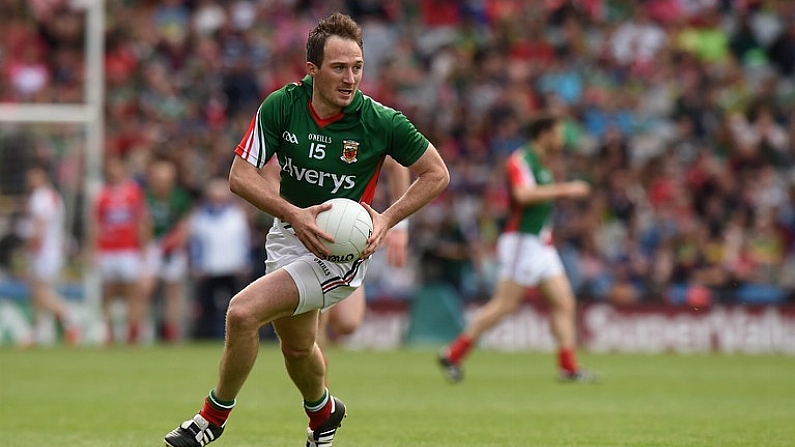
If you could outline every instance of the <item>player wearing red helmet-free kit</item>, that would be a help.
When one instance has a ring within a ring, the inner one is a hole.
[[[308,76],[269,95],[260,107],[237,151],[230,173],[230,189],[276,219],[265,242],[268,255],[266,273],[232,298],[227,313],[226,338],[215,388],[208,395],[200,411],[164,437],[167,444],[176,447],[201,447],[218,438],[223,432],[228,415],[257,357],[259,328],[270,321],[278,334],[287,372],[303,398],[309,420],[306,446],[330,446],[346,412],[345,405],[325,388],[325,366],[316,341],[319,311],[344,299],[361,285],[371,254],[376,250],[389,229],[435,198],[449,183],[449,172],[436,150],[401,113],[375,102],[358,90],[364,64],[361,28],[347,15],[336,13],[324,19],[308,34],[306,64]],[[336,196],[364,202],[375,226],[361,259],[344,265],[322,260],[328,253],[320,239],[332,239],[318,228],[314,220],[319,212],[329,208],[321,203]],[[403,195],[380,214],[369,206],[382,162],[387,154],[410,169],[417,178]],[[281,168],[279,190],[261,175],[260,171],[274,154]]]

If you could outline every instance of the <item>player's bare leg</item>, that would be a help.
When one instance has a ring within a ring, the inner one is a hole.
[[[207,398],[200,412],[167,435],[164,441],[173,447],[190,447],[203,446],[219,437],[223,432],[226,420],[235,403],[236,398],[255,363],[259,349],[259,329],[268,322],[272,322],[280,339],[285,365],[289,375],[304,398],[306,410],[310,420],[308,432],[310,439],[330,433],[332,438],[345,414],[345,406],[337,399],[330,396],[325,386],[325,368],[320,351],[315,341],[318,324],[318,311],[312,311],[296,316],[292,315],[299,302],[299,292],[291,276],[284,270],[278,270],[258,279],[233,297],[227,310],[226,339],[220,363],[218,383]]]
[[[137,344],[140,340],[141,332],[148,308],[148,295],[144,294],[141,283],[135,281],[130,281],[120,285],[120,289],[125,301],[127,308],[127,344]]]
[[[446,348],[439,354],[439,361],[448,380],[452,382],[459,382],[463,377],[463,372],[460,365],[483,333],[494,326],[507,315],[515,311],[521,303],[526,290],[524,286],[508,280],[500,280],[497,285],[495,293],[488,303],[479,309],[473,319],[463,332]]]
[[[227,311],[225,344],[220,363],[218,380],[215,390],[216,397],[224,401],[234,401],[255,362],[259,347],[259,330],[263,325],[280,318],[291,316],[298,303],[298,289],[289,274],[283,270],[278,270],[256,280],[232,298]]]
[[[327,330],[331,330],[334,334],[344,336],[349,335],[356,331],[363,321],[366,308],[365,296],[363,288],[358,288],[348,297],[324,313],[321,319],[326,319]]]
[[[564,380],[594,381],[595,377],[579,368],[576,358],[576,300],[567,277],[563,273],[544,279],[540,284],[540,288],[549,306],[551,332],[558,345],[558,364],[560,371],[560,378]]]
[[[281,350],[283,355],[286,369],[291,379],[301,393],[305,401],[312,402],[316,401],[322,397],[325,391],[325,365],[319,348],[315,342],[318,326],[317,322],[319,311],[311,311],[303,314],[281,318],[273,322],[274,329],[279,337]]]
[[[102,308],[105,321],[106,331],[105,345],[109,346],[113,344],[115,340],[115,334],[112,310],[112,304],[117,297],[124,296],[121,292],[122,289],[120,284],[113,282],[105,282],[102,286]]]
[[[329,359],[322,351],[331,343],[329,331],[342,336],[349,335],[356,331],[363,321],[366,308],[366,300],[363,288],[358,288],[348,297],[327,311],[320,313],[318,323],[317,343],[320,347],[324,363],[328,369]],[[326,376],[326,384],[328,387],[328,373]]]
[[[163,329],[163,340],[167,342],[176,342],[179,337],[181,329],[181,319],[183,314],[184,300],[183,285],[181,281],[178,280],[174,281],[166,281],[164,284],[164,306]]]
[[[473,320],[464,331],[464,334],[472,340],[476,340],[480,338],[484,332],[493,327],[506,316],[516,311],[521,303],[526,291],[526,288],[514,282],[505,280],[500,280],[497,285],[494,296],[476,314]]]
[[[576,304],[574,296],[568,281],[565,275],[557,275],[544,280],[540,284],[540,288],[549,305],[551,331],[560,349],[574,349],[576,344],[576,329],[575,314]]]
[[[73,345],[78,343],[80,337],[79,330],[72,317],[68,307],[63,297],[56,292],[52,284],[48,281],[36,278],[31,281],[31,296],[36,315],[37,327],[40,314],[44,311],[52,312],[63,327],[65,340],[68,344]]]

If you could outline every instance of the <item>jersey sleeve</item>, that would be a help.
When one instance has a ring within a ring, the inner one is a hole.
[[[402,113],[396,113],[392,119],[392,139],[391,146],[388,151],[389,155],[404,166],[410,166],[420,158],[431,144]]]
[[[531,169],[524,161],[518,151],[506,159],[505,168],[508,182],[511,189],[519,187],[534,187],[536,184],[535,178]]]
[[[235,153],[257,168],[262,168],[275,152],[279,144],[283,119],[286,115],[283,106],[286,100],[284,90],[279,90],[271,94],[263,101],[255,115],[252,119],[246,132],[236,148]]]

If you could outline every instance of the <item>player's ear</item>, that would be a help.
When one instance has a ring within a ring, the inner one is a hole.
[[[310,76],[315,76],[316,72],[317,72],[318,68],[314,63],[307,61],[306,63],[307,71]]]

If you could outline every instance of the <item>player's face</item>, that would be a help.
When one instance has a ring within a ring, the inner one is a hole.
[[[562,123],[558,122],[553,128],[549,136],[549,145],[552,152],[558,151],[562,149],[564,145],[564,131]]]
[[[105,173],[106,179],[109,183],[113,184],[117,183],[123,179],[125,175],[125,167],[123,162],[117,158],[113,157],[105,160]]]
[[[30,190],[34,190],[39,187],[43,185],[46,181],[46,175],[38,168],[33,168],[28,171],[26,175],[26,182],[27,186]]]
[[[308,61],[307,67],[314,80],[313,99],[313,105],[317,113],[324,117],[338,113],[351,103],[362,79],[363,57],[362,50],[354,40],[344,39],[337,36],[332,36],[327,39],[324,50],[324,58],[320,68]]]

